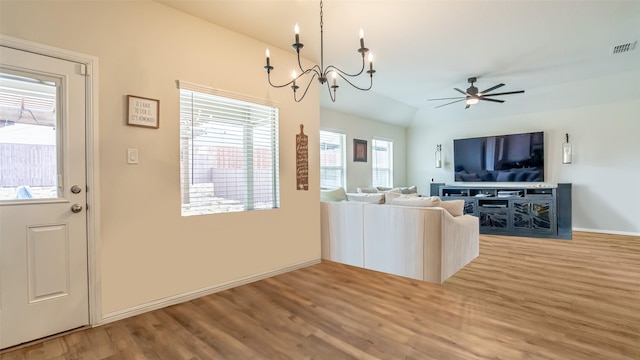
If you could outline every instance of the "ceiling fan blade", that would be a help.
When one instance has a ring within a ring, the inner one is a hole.
[[[434,108],[439,108],[445,106],[455,103],[466,100],[466,98],[462,98],[464,99],[461,99],[451,102],[437,106]]]
[[[496,89],[501,87],[505,85],[504,83],[501,83],[497,85],[480,92],[480,93],[484,95],[485,94]]]
[[[522,93],[526,92],[523,90],[519,90],[521,91],[504,92],[503,93],[487,94],[482,96],[495,96],[504,95],[515,94]]]
[[[501,100],[489,98],[485,98],[482,96],[478,98],[480,99],[479,100],[494,102],[503,103],[504,101],[505,100]]]
[[[455,88],[453,89],[465,95],[470,95],[466,93],[467,92],[461,90],[457,88]]]
[[[464,99],[467,97],[452,97],[450,98],[439,98],[431,99],[427,99],[427,101],[444,100],[451,100]]]

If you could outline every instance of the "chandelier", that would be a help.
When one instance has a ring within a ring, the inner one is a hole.
[[[300,58],[300,51],[304,46],[299,40],[299,28],[297,23],[294,28],[295,36],[295,43],[291,45],[297,54],[298,66],[301,72],[299,76],[294,69],[292,74],[292,80],[287,83],[280,85],[276,85],[272,83],[270,75],[274,67],[270,65],[270,53],[268,47],[266,50],[266,65],[264,68],[268,75],[269,84],[273,87],[278,88],[289,86],[292,88],[295,102],[300,102],[305,96],[311,84],[316,77],[321,85],[326,83],[332,103],[336,101],[337,79],[339,77],[353,87],[359,90],[366,91],[372,88],[373,75],[376,71],[373,68],[373,57],[368,48],[364,47],[364,32],[360,28],[360,48],[356,50],[362,55],[362,67],[358,73],[352,74],[346,72],[332,65],[324,66],[323,31],[323,1],[320,1],[320,64],[307,69],[303,69]],[[370,78],[370,83],[368,87],[360,87],[352,83],[348,78],[354,78],[360,76],[365,71],[365,55],[368,53],[369,70],[366,71]],[[298,94],[297,90],[300,88],[297,84],[302,77],[308,78],[307,75],[311,76],[302,95],[298,99]],[[331,76],[331,86],[327,79]]]

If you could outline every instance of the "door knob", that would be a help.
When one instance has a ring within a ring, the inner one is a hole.
[[[73,185],[70,190],[74,194],[78,194],[82,191],[81,187],[77,185]]]
[[[71,210],[73,213],[77,213],[81,211],[83,207],[80,205],[76,203],[71,206]]]

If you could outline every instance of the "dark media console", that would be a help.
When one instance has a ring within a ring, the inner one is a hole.
[[[480,224],[480,232],[484,234],[494,234],[532,237],[566,239],[572,239],[571,203],[571,184],[565,183],[554,186],[545,185],[505,186],[486,187],[482,186],[450,186],[443,184],[431,184],[431,195],[439,195],[442,200],[462,199],[465,201],[464,212],[478,217]]]

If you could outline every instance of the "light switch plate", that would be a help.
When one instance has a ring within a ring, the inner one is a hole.
[[[127,163],[130,164],[138,164],[139,156],[138,149],[136,148],[128,148],[127,151]]]

